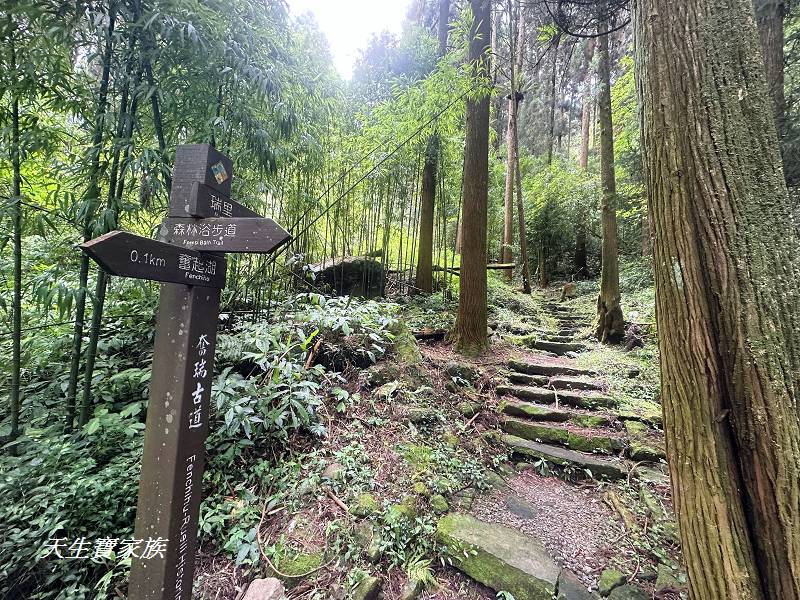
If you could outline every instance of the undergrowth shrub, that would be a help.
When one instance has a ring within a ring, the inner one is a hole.
[[[110,333],[101,340],[93,390],[94,414],[83,429],[71,435],[62,434],[63,397],[68,365],[57,359],[39,361],[25,377],[25,433],[16,443],[17,457],[5,452],[0,458],[0,598],[106,598],[126,577],[130,563],[115,557],[96,561],[44,558],[49,539],[123,539],[132,537],[142,448],[145,408],[152,356],[152,328],[142,331],[140,319],[111,319]],[[200,527],[201,542],[218,548],[242,564],[256,564],[259,559],[255,530],[264,502],[273,507],[286,501],[303,476],[299,461],[285,456],[289,439],[300,435],[325,436],[317,411],[329,400],[334,411],[347,411],[349,394],[336,384],[343,380],[340,374],[314,362],[323,344],[347,343],[348,353],[339,356],[342,369],[357,361],[375,362],[392,347],[395,305],[305,294],[288,299],[269,322],[239,325],[218,335],[217,370],[211,401],[211,420]]]

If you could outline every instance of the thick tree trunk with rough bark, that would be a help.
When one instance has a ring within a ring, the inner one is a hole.
[[[602,206],[602,259],[600,292],[597,303],[597,319],[596,336],[602,343],[617,343],[624,337],[624,320],[620,302],[619,277],[618,238],[616,212],[616,186],[614,168],[614,147],[612,118],[610,80],[610,56],[606,22],[601,22],[598,27],[598,53],[599,57],[598,68],[598,108],[600,127],[600,147]]]
[[[649,207],[654,235],[654,257],[664,416],[674,501],[690,583],[690,596],[695,599],[800,600],[800,357],[800,265],[797,230],[784,179],[751,0],[638,0],[636,14],[636,68]]]
[[[487,278],[486,274],[489,114],[490,95],[484,94],[478,97],[470,97],[467,102],[466,113],[465,152],[463,186],[463,215],[459,307],[452,337],[456,350],[463,353],[478,354],[487,348]],[[473,77],[489,81],[490,56],[489,49],[491,22],[491,0],[470,0],[474,19],[470,31],[469,59],[473,66]]]
[[[772,101],[776,126],[780,138],[784,133],[784,128],[786,104],[784,86],[784,19],[786,8],[785,0],[754,0],[759,35],[764,58],[766,79],[769,92]]]
[[[583,86],[581,124],[581,136],[579,154],[579,166],[585,173],[588,169],[588,161],[592,102],[590,69],[594,53],[596,42],[594,38],[588,39],[584,48],[584,61],[582,70]],[[574,271],[576,277],[585,277],[587,273],[587,252],[586,248],[587,234],[586,229],[587,207],[581,205],[578,210],[576,228],[576,242],[574,260]]]

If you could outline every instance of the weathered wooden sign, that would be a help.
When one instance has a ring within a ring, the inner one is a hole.
[[[184,217],[188,216],[201,218],[214,217],[240,217],[261,218],[259,214],[243,205],[223,195],[210,186],[196,181],[191,190],[188,202],[183,206],[174,211],[171,203],[169,217]]]
[[[232,163],[229,158],[220,153],[214,148],[208,144],[187,144],[178,147],[174,163],[172,185],[170,197],[171,205],[174,200],[179,205],[184,204],[190,196],[194,184],[199,182],[209,186],[226,197],[230,197],[232,181]]]
[[[209,218],[203,219],[179,218],[167,218],[162,223],[159,236],[161,240],[180,246],[197,250],[216,252],[247,253],[245,252],[270,253],[290,239],[291,235],[270,218],[248,218]]]
[[[177,147],[169,212],[173,216],[162,223],[162,242],[118,231],[96,238],[80,247],[112,275],[150,279],[164,282],[161,288],[134,537],[165,540],[166,552],[149,559],[133,558],[128,593],[129,600],[187,600],[191,598],[205,455],[204,445],[209,425],[209,405],[221,289],[225,284],[226,258],[205,252],[270,252],[289,240],[290,235],[270,219],[266,219],[230,200],[232,162],[209,145],[196,144]],[[215,217],[220,205],[223,215],[230,211],[230,218]],[[178,217],[210,215],[215,216],[199,219]]]
[[[222,257],[202,254],[196,251],[121,231],[113,231],[80,245],[81,249],[88,254],[109,274],[127,277],[216,288],[224,288],[226,278],[226,260]]]

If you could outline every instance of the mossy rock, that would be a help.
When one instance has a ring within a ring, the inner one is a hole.
[[[460,414],[466,418],[470,418],[477,414],[482,409],[482,404],[475,401],[466,400],[461,402],[457,405],[457,409]]]
[[[440,494],[436,494],[430,497],[430,505],[434,512],[441,514],[445,513],[450,509],[449,504],[445,497]]]
[[[448,549],[454,560],[454,565],[468,576],[498,592],[505,591],[512,593],[516,600],[552,600],[555,593],[560,570],[552,560],[539,541],[507,527],[483,522],[464,514],[451,513],[439,520],[437,531],[438,538]]]
[[[655,589],[657,594],[668,591],[680,591],[686,587],[680,582],[671,569],[667,565],[660,563],[657,568],[657,578],[655,584]]]
[[[355,503],[350,507],[350,511],[354,516],[361,517],[365,517],[373,515],[380,511],[380,505],[375,496],[369,493],[363,493],[357,498]]]
[[[388,521],[395,522],[406,520],[410,521],[414,519],[418,516],[418,511],[416,499],[413,497],[407,497],[401,503],[390,505],[386,512],[386,517]]]
[[[431,493],[427,486],[421,482],[416,482],[412,487],[414,493],[418,494],[425,497],[430,497]]]
[[[495,489],[502,489],[508,486],[507,485],[506,481],[502,476],[495,472],[491,470],[485,470],[484,476],[486,483],[491,487]]]
[[[377,600],[381,590],[382,582],[380,578],[371,576],[363,579],[354,589],[351,596],[351,600]]]
[[[411,365],[419,365],[422,361],[422,357],[417,343],[410,329],[404,321],[400,320],[395,320],[390,327],[390,331],[394,336],[394,349],[399,358],[406,364]]]
[[[452,361],[445,365],[444,371],[451,377],[460,379],[470,383],[477,381],[480,376],[480,371],[475,367],[470,364]]]
[[[276,569],[281,573],[275,573],[275,576],[282,580],[288,589],[293,587],[301,582],[303,578],[317,569],[323,564],[324,556],[323,551],[307,553],[297,553],[292,556],[283,556],[277,559],[273,559]]]
[[[453,448],[459,447],[460,440],[459,436],[450,432],[445,432],[442,436],[442,440],[448,447]]]
[[[601,574],[598,583],[598,591],[602,597],[607,596],[616,588],[624,584],[627,580],[626,576],[618,570],[612,569],[605,569]]]

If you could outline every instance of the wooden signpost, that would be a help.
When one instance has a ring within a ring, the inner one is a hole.
[[[117,230],[83,244],[81,248],[110,274],[161,281],[161,286],[135,529],[135,539],[162,539],[166,548],[163,555],[147,559],[133,558],[128,594],[129,600],[187,600],[191,598],[205,455],[204,446],[209,426],[209,404],[221,290],[225,285],[226,259],[222,255],[205,253],[244,252],[270,253],[290,239],[290,235],[274,222],[229,199],[233,163],[209,145],[196,144],[177,147],[168,219],[162,224],[162,242]]]

